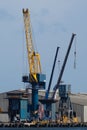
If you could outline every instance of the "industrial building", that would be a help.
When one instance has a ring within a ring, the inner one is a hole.
[[[20,119],[23,120],[27,119],[29,115],[29,110],[30,106],[26,106],[28,105],[28,101],[31,105],[31,96],[32,98],[31,90],[28,90],[28,94],[25,89],[20,89],[22,90],[17,90],[1,93],[0,94],[0,122],[8,122],[12,120],[13,120],[14,117],[17,116],[19,117],[20,115]],[[79,121],[83,122],[87,122],[87,94],[70,94],[70,98],[72,103],[73,109],[75,111],[76,111],[77,116],[79,120]],[[52,105],[52,117],[54,120],[55,116],[55,112],[58,112],[58,102],[57,102]],[[44,98],[45,94],[45,90],[39,90],[39,99]],[[50,92],[50,95],[52,95],[52,92]],[[57,95],[57,99],[59,100],[59,98]]]
[[[74,110],[76,111],[78,119],[79,119],[79,121],[83,122],[87,122],[87,94],[82,94],[78,93],[80,94],[73,94],[70,96],[73,107]]]
[[[3,93],[0,94],[0,122],[11,122],[11,123],[19,121],[28,121],[32,122],[32,123],[36,121],[40,123],[40,121],[47,121],[46,123],[48,126],[48,122],[53,121],[51,123],[55,122],[56,123],[60,121],[60,123],[74,123],[83,122],[87,122],[86,116],[87,114],[87,100],[86,102],[87,95],[85,94],[72,94],[70,90],[70,86],[62,83],[62,78],[65,68],[68,58],[73,41],[76,34],[73,33],[65,56],[63,64],[58,77],[57,84],[56,82],[53,91],[50,91],[54,72],[55,65],[57,58],[58,52],[60,47],[57,47],[56,54],[55,56],[51,74],[48,87],[47,91],[46,89],[46,75],[42,71],[40,60],[40,54],[35,49],[33,45],[32,32],[31,24],[30,19],[30,13],[28,9],[22,9],[23,15],[25,32],[26,42],[29,70],[29,74],[27,75],[23,75],[22,78],[22,82],[27,83],[28,83],[28,88],[25,89],[15,90]],[[76,57],[76,49],[74,53]]]

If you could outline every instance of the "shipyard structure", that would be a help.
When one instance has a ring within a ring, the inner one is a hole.
[[[83,126],[81,125],[87,126],[87,100],[86,102],[87,95],[85,94],[72,94],[71,91],[71,85],[68,85],[62,82],[62,78],[65,68],[70,52],[73,43],[74,37],[75,39],[76,34],[72,33],[72,34],[68,48],[61,68],[59,73],[57,82],[54,84],[53,91],[51,87],[52,83],[57,57],[59,50],[60,47],[57,47],[52,69],[48,86],[46,86],[46,75],[42,71],[40,60],[40,54],[36,51],[34,47],[32,35],[32,31],[30,19],[30,13],[28,9],[23,9],[22,12],[23,13],[24,25],[26,41],[28,63],[29,67],[29,71],[27,75],[25,73],[22,77],[22,82],[24,82],[26,86],[26,88],[25,89],[9,91],[10,92],[5,92],[0,94],[0,126],[3,127],[20,127],[25,127],[26,125],[30,127],[32,126],[35,127],[50,127],[54,126],[57,127],[62,125],[63,126]],[[76,58],[76,49],[74,53],[74,54]]]
[[[18,119],[25,121],[25,120],[29,120],[30,115],[29,111],[30,111],[32,96],[31,90],[28,90],[28,94],[25,89],[20,89],[22,90],[17,90],[1,93],[0,94],[0,122],[11,122],[15,120],[15,116]],[[74,110],[77,114],[77,115],[79,122],[87,122],[87,94],[74,94],[70,93],[71,103],[72,101],[73,112]],[[52,104],[52,110],[51,112],[52,116],[52,120],[55,120],[56,118],[56,113],[58,112],[59,108],[58,109],[59,105],[59,102],[57,101],[56,103]],[[44,99],[45,93],[45,91],[43,90],[39,90],[39,99]],[[59,101],[58,91],[57,93],[57,98]],[[50,92],[50,96],[51,96],[53,92]]]

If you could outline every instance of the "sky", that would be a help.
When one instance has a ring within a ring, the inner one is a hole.
[[[28,74],[29,72],[27,62],[26,41],[24,31],[24,24],[22,10],[23,8],[27,8],[30,10],[30,14],[32,27],[32,33],[33,37],[34,45],[36,49],[39,53],[41,57],[41,62],[42,72],[46,74],[46,88],[48,85],[49,81],[52,67],[56,50],[57,46],[59,46],[60,47],[57,60],[51,88],[53,88],[57,82],[57,81],[62,64],[73,32],[74,34],[75,32],[76,36],[72,46],[64,72],[62,79],[66,85],[67,84],[71,84],[71,87],[72,93],[87,93],[87,59],[86,61],[87,50],[87,0],[13,0],[15,1],[9,0],[0,0],[0,92],[4,92],[19,89],[24,89],[26,86],[22,82],[22,78],[23,74],[27,73]],[[74,69],[74,59],[75,61],[74,53],[76,47],[76,69]],[[60,65],[58,62],[60,59]]]

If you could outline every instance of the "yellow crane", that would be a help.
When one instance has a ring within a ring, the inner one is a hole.
[[[28,60],[30,73],[29,80],[31,82],[36,81],[34,82],[38,82],[37,75],[37,74],[42,72],[41,71],[40,57],[39,53],[35,52],[33,44],[32,33],[31,29],[30,14],[28,9],[24,10],[26,9],[23,9],[23,13],[24,23],[25,28],[26,42],[27,49],[28,55]]]
[[[38,89],[45,89],[46,75],[44,74],[42,74],[41,70],[40,57],[39,53],[35,52],[34,46],[33,43],[32,34],[31,25],[30,18],[30,14],[28,9],[23,9],[23,11],[24,24],[26,39],[26,43],[28,55],[29,71],[30,71],[29,74],[29,76],[23,76],[23,82],[27,82],[31,83],[32,87],[31,86],[32,92],[32,102],[31,113],[36,113],[36,112],[38,109]]]

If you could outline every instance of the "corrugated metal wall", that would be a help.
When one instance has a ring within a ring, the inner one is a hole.
[[[84,122],[87,122],[87,106],[84,106]]]
[[[72,103],[73,109],[76,113],[77,117],[78,117],[79,121],[84,122],[84,106],[79,104]]]

